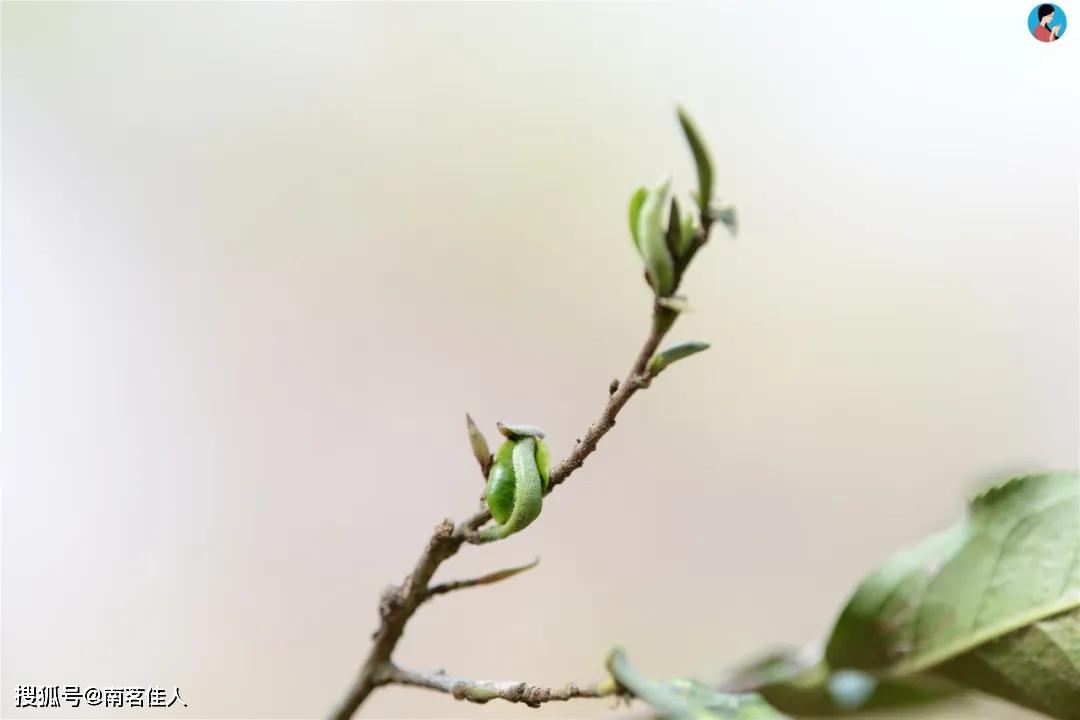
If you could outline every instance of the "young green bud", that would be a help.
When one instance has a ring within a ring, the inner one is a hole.
[[[638,239],[641,252],[650,281],[657,296],[662,297],[670,294],[674,289],[675,272],[673,259],[667,245],[666,210],[666,206],[671,180],[667,178],[648,192],[641,206],[638,219]]]
[[[550,452],[541,439],[543,432],[530,426],[505,426],[500,424],[500,429],[508,438],[495,454],[489,473],[485,499],[496,525],[483,529],[478,536],[482,543],[502,539],[525,528],[535,520],[541,512],[543,496],[547,489],[550,475]]]

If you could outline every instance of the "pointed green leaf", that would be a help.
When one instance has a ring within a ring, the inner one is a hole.
[[[699,341],[687,341],[670,346],[653,356],[647,367],[649,374],[655,376],[672,363],[703,351],[709,348],[709,344]]]
[[[712,197],[713,167],[708,151],[703,139],[692,120],[684,109],[680,107],[678,111],[678,118],[692,153],[698,178],[698,199],[701,210],[705,211]]]
[[[646,269],[656,294],[661,297],[670,294],[674,289],[674,261],[667,247],[665,219],[666,203],[671,182],[669,177],[650,190],[649,190],[641,206],[638,222],[638,234],[640,246]]]
[[[493,584],[512,577],[537,567],[541,559],[538,557],[531,562],[526,564],[495,571],[466,582],[470,585],[482,585]]]
[[[673,720],[781,720],[785,717],[777,712],[756,694],[726,694],[717,692],[698,682],[682,679],[661,682],[649,679],[632,666],[621,649],[616,648],[608,655],[607,666],[608,670],[622,688],[658,711],[661,717]]]
[[[631,234],[635,247],[640,255],[644,260],[644,255],[642,251],[639,230],[639,220],[642,206],[648,194],[648,190],[642,186],[635,191],[631,198],[629,206],[629,221]]]
[[[676,260],[681,256],[683,247],[682,238],[682,221],[680,213],[678,201],[676,197],[672,197],[670,207],[669,217],[666,234],[666,241],[667,247],[672,258]]]
[[[485,438],[469,414],[466,414],[467,431],[472,451],[485,476],[490,465],[491,453]]]
[[[839,617],[826,650],[826,661],[835,669],[856,668],[887,677],[903,677],[918,673],[935,673],[1066,720],[1080,720],[1080,626],[1075,619],[1080,602],[1080,477],[1074,471],[1019,477],[987,490],[971,501],[966,518],[950,529],[895,557],[862,583]]]

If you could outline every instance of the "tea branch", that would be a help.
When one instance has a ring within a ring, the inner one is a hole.
[[[560,689],[547,688],[522,682],[469,680],[449,675],[441,671],[428,674],[405,670],[389,664],[384,673],[385,683],[424,688],[452,695],[456,699],[481,704],[497,699],[513,703],[523,703],[534,708],[548,702],[562,702],[577,698],[601,698],[617,695],[618,685],[610,679],[602,683],[582,686],[571,683]]]
[[[486,584],[480,581],[462,582],[452,588],[447,584],[431,586],[431,579],[442,563],[457,553],[465,542],[475,542],[478,529],[492,517],[485,507],[456,526],[450,519],[443,520],[435,529],[414,568],[401,585],[391,586],[384,591],[379,606],[379,626],[372,638],[373,643],[357,677],[344,698],[329,716],[333,720],[348,720],[375,689],[388,684],[419,684],[401,682],[401,672],[391,664],[391,657],[411,617],[423,602],[434,595],[460,588]],[[651,329],[629,372],[616,391],[610,395],[599,419],[592,424],[568,456],[551,471],[548,494],[572,475],[596,449],[599,442],[614,426],[618,414],[634,394],[650,385],[653,376],[648,369],[649,362],[678,314],[656,303]]]
[[[707,241],[714,219],[734,230],[734,213],[711,205],[712,168],[702,141],[682,110],[679,119],[692,150],[699,177],[699,214],[681,214],[676,199],[669,198],[670,180],[666,180],[651,191],[641,187],[630,200],[630,228],[634,244],[645,265],[646,280],[654,292],[650,330],[624,379],[608,386],[608,398],[599,418],[589,426],[568,455],[548,472],[542,431],[528,426],[499,426],[514,457],[511,469],[504,454],[491,455],[481,432],[467,416],[467,429],[474,454],[484,475],[518,476],[518,489],[512,492],[514,502],[539,503],[581,467],[614,425],[621,410],[637,392],[646,388],[670,364],[709,347],[699,342],[683,343],[658,352],[660,345],[686,304],[675,293],[692,258]],[[414,567],[401,584],[388,587],[383,593],[378,608],[379,621],[368,654],[344,698],[328,717],[332,720],[348,720],[376,688],[388,685],[421,687],[446,693],[458,699],[481,703],[496,699],[536,706],[545,702],[634,694],[611,677],[597,686],[568,685],[560,691],[519,682],[473,681],[439,673],[427,674],[401,669],[392,662],[392,655],[414,613],[426,600],[438,595],[502,581],[534,567],[536,562],[470,579],[431,585],[435,572],[464,545],[495,541],[520,530],[539,514],[539,505],[530,504],[528,513],[514,514],[511,523],[481,529],[493,519],[491,510],[485,506],[458,524],[447,518],[436,527]]]

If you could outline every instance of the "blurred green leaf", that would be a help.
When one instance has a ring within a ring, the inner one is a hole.
[[[826,649],[825,659],[833,669],[860,669],[888,679],[907,677],[918,673],[939,675],[1064,720],[1080,720],[1080,565],[1080,473],[1064,472],[1018,477],[986,490],[971,501],[966,517],[955,526],[896,556],[863,582],[840,615]]]
[[[698,682],[682,679],[661,682],[647,678],[631,665],[621,649],[615,648],[608,656],[607,669],[622,688],[657,710],[661,717],[673,720],[783,720],[783,716],[756,694],[743,694],[737,695],[720,693]]]
[[[634,193],[631,198],[629,208],[629,221],[632,239],[639,255],[644,261],[644,255],[641,247],[641,243],[638,225],[642,206],[648,194],[648,190],[644,187],[639,187]]]
[[[653,356],[648,365],[648,370],[650,374],[655,376],[672,363],[708,349],[710,344],[699,341],[687,341],[670,346]]]
[[[705,142],[688,114],[681,106],[678,110],[678,118],[692,153],[698,178],[698,201],[702,211],[705,212],[711,200],[714,170]]]
[[[936,668],[935,672],[956,682],[1036,710],[1052,717],[1074,720],[1080,717],[1080,608],[1028,625],[993,641],[988,642]]]
[[[723,690],[757,692],[776,709],[796,717],[848,717],[876,711],[920,708],[933,703],[956,698],[961,692],[953,683],[935,677],[879,678],[867,672],[852,670],[832,672],[821,658],[821,648],[808,651],[774,653],[739,669],[722,686]]]
[[[725,225],[732,236],[738,235],[738,223],[736,211],[734,206],[729,206],[717,207],[710,210],[712,217]]]

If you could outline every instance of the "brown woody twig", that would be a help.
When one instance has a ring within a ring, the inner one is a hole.
[[[600,697],[572,684],[560,692],[521,683],[492,683],[467,681],[439,674],[425,675],[403,671],[392,664],[391,657],[408,621],[423,602],[434,595],[496,581],[506,576],[430,586],[431,579],[441,564],[455,554],[465,542],[476,542],[478,529],[491,519],[490,511],[483,508],[457,526],[448,518],[437,526],[414,568],[401,585],[389,587],[383,594],[379,606],[379,626],[373,636],[373,643],[356,679],[341,702],[329,716],[330,720],[349,720],[375,688],[389,684],[413,685],[447,692],[461,699],[483,702],[495,698],[528,704],[579,697]],[[599,419],[591,425],[566,458],[550,471],[548,494],[571,476],[596,449],[599,442],[614,426],[619,412],[636,392],[649,386],[652,378],[647,366],[679,313],[654,301],[651,328],[625,379],[613,387]],[[692,248],[695,252],[708,238],[711,221],[709,213],[702,213],[702,231]],[[546,700],[538,700],[546,692]]]
[[[571,683],[560,689],[554,689],[513,681],[492,681],[468,680],[448,675],[441,671],[429,674],[410,671],[389,665],[383,675],[385,682],[425,688],[449,694],[456,699],[482,704],[494,699],[498,699],[513,703],[523,703],[531,707],[538,707],[545,702],[566,701],[576,698],[601,698],[614,695],[619,691],[616,683],[612,680],[596,685],[581,686]]]

